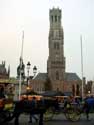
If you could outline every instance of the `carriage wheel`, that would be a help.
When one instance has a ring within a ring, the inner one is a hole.
[[[78,121],[80,118],[80,114],[76,112],[73,112],[70,116],[70,120],[73,121]]]
[[[5,114],[4,113],[0,113],[0,124],[2,124],[3,123],[5,118]]]
[[[70,109],[66,109],[64,113],[66,118],[66,119],[70,120],[70,115],[72,114],[72,110]]]
[[[80,118],[80,114],[79,110],[69,109],[66,114],[66,118],[69,120],[74,121],[78,121]]]
[[[49,107],[44,114],[44,121],[47,121],[52,120],[52,119],[54,115],[54,113],[52,107]]]
[[[0,123],[4,123],[5,122],[10,121],[13,115],[14,114],[9,113],[11,112],[6,111],[2,111],[0,114]]]

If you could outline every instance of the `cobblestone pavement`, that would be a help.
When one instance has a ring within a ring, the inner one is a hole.
[[[87,121],[85,115],[81,115],[81,117],[79,121],[75,122],[68,121],[65,117],[66,116],[59,114],[61,115],[54,116],[56,117],[52,118],[54,119],[48,122],[44,122],[44,125],[84,125],[82,124],[87,125],[94,125],[94,114],[91,114],[90,117],[90,121]],[[20,124],[21,125],[37,125],[39,124],[33,121],[33,123],[28,123],[29,119],[29,116],[27,115],[21,115],[19,120]],[[15,125],[13,124],[14,122],[15,121],[10,121],[12,122],[5,124],[8,125]]]

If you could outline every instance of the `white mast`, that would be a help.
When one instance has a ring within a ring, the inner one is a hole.
[[[83,80],[83,54],[82,41],[82,35],[80,36],[81,46],[81,67],[82,79],[82,99],[84,95],[83,83],[84,85]]]
[[[23,30],[22,39],[22,45],[21,50],[20,63],[20,72],[19,85],[19,99],[20,101],[21,92],[21,88],[22,76],[21,77],[22,72],[22,68],[23,56],[23,50],[24,38],[24,32]]]

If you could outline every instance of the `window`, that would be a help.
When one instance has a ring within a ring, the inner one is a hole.
[[[59,49],[59,43],[57,43],[56,48]]]
[[[51,20],[53,23],[53,16],[51,16]]]
[[[59,34],[59,30],[54,30],[54,37],[58,38],[60,35]]]
[[[60,16],[58,16],[58,20],[60,23]]]
[[[56,80],[59,80],[59,73],[60,72],[56,71]]]
[[[58,42],[55,42],[54,45],[54,49],[60,50],[59,49],[60,47]]]
[[[54,44],[54,49],[56,49],[56,41]]]
[[[72,85],[72,91],[74,97],[75,95],[75,87],[76,86]]]
[[[78,84],[77,83],[76,90],[76,95],[79,95],[79,88],[80,88]]]
[[[55,22],[57,22],[57,16],[55,16]]]

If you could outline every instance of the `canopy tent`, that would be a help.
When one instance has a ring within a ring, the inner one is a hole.
[[[63,92],[64,96],[72,96],[74,94],[71,92]]]
[[[21,94],[22,95],[39,95],[39,94],[31,90],[32,91],[28,91]]]
[[[51,97],[56,96],[64,96],[64,94],[60,91],[47,91],[41,94],[43,96],[47,96]]]

